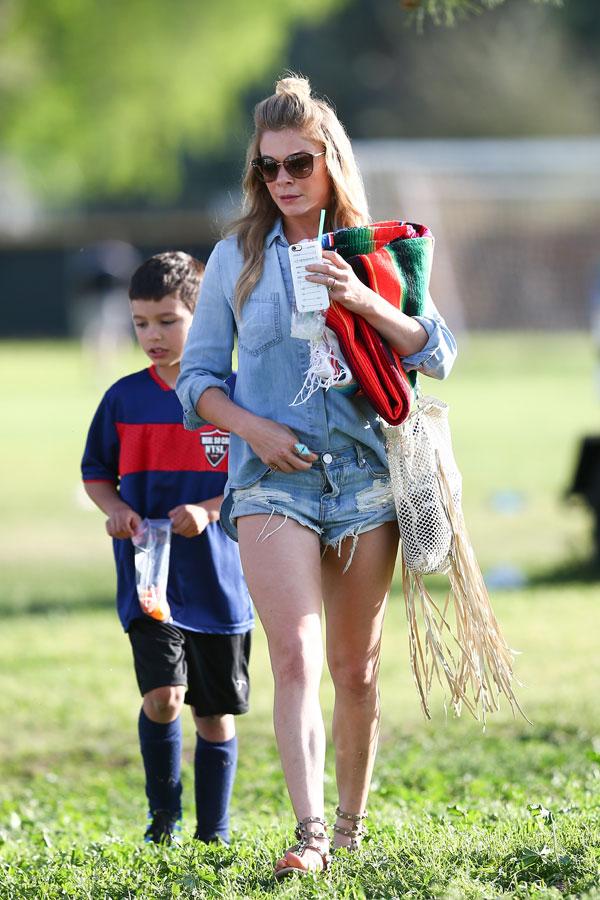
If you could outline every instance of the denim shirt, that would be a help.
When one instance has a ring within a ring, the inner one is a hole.
[[[235,393],[235,403],[257,415],[286,425],[316,454],[357,444],[374,451],[385,469],[387,465],[384,442],[379,417],[364,396],[347,396],[334,388],[317,390],[304,404],[290,406],[301,387],[310,364],[310,343],[290,336],[294,299],[291,275],[282,223],[279,219],[266,237],[262,275],[238,314],[235,310],[234,291],[244,261],[235,236],[230,236],[216,245],[208,261],[192,325],[188,336],[176,389],[183,407],[185,428],[193,431],[207,422],[196,414],[195,407],[203,392],[214,386],[230,394],[225,381],[231,373],[235,334],[238,338],[238,370]],[[425,315],[416,317],[427,333],[428,341],[421,351],[403,359],[403,366],[441,380],[448,374],[456,357],[456,341],[428,295]],[[257,481],[269,470],[246,442],[231,434],[228,489],[246,487]]]

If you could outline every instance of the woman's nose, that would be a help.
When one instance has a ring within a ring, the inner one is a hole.
[[[289,175],[282,163],[278,168],[276,181],[284,183],[293,183],[293,177]]]

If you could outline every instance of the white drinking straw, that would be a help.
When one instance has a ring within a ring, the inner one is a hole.
[[[317,240],[320,242],[322,238],[324,226],[326,211],[325,209],[321,209],[319,227]]]

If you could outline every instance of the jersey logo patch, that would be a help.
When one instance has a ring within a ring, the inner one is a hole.
[[[215,468],[221,464],[225,458],[228,452],[230,437],[229,433],[216,429],[209,431],[204,431],[200,433],[200,440],[204,450],[206,458],[211,466]]]

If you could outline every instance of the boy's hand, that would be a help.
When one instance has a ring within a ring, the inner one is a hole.
[[[133,510],[130,507],[124,506],[113,511],[106,522],[106,530],[109,536],[119,539],[124,539],[131,538],[139,528],[141,524],[141,517]]]
[[[180,505],[169,511],[168,515],[171,520],[173,533],[189,538],[200,535],[205,529],[210,522],[214,520],[207,509],[200,505],[190,504]]]

